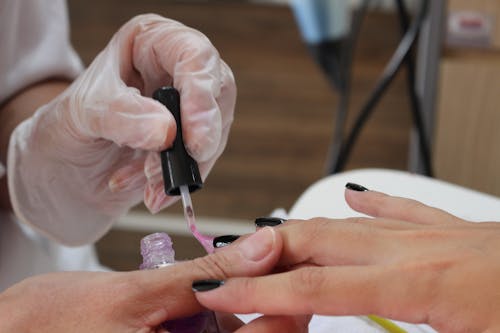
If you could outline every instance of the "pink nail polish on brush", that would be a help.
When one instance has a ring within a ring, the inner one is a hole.
[[[188,154],[185,148],[183,140],[180,105],[180,96],[178,91],[172,87],[162,87],[154,92],[153,98],[163,104],[172,114],[176,122],[177,128],[176,136],[172,147],[161,152],[160,155],[164,184],[164,189],[167,196],[176,196],[181,195],[184,210],[184,214],[189,228],[193,235],[205,249],[209,253],[213,253],[213,248],[212,243],[213,237],[202,235],[197,229],[195,223],[195,217],[192,202],[190,197],[190,193],[202,188],[203,184],[196,161]]]
[[[184,209],[184,214],[189,228],[193,235],[209,254],[214,251],[212,243],[213,237],[203,235],[196,228],[194,212],[190,193],[201,188],[203,184],[196,161],[188,154],[183,143],[180,108],[180,94],[174,87],[162,87],[154,92],[153,98],[163,104],[171,112],[175,119],[177,127],[177,131],[173,146],[160,153],[165,192],[167,196],[181,196]],[[150,269],[159,268],[173,264],[175,255],[170,237],[164,233],[156,233],[144,237],[141,241],[141,253],[143,257],[142,269]],[[163,328],[172,333],[220,333],[215,314],[211,311],[205,311],[193,316],[174,320],[170,320],[162,324]]]

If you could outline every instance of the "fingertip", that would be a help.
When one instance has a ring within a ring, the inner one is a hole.
[[[217,149],[221,140],[222,130],[220,125],[220,119],[211,117],[207,114],[200,114],[186,122],[184,128],[184,141],[187,152],[198,162],[205,162],[209,160],[217,153]]]
[[[205,279],[203,280],[196,280],[192,282],[192,290],[196,293],[201,293],[216,289],[224,285],[224,281],[223,280],[213,279]]]
[[[364,186],[356,183],[349,182],[345,184],[344,196],[346,200],[349,204],[354,204],[361,201],[366,200],[366,197],[376,192],[370,190]]]
[[[386,205],[387,202],[392,202],[392,196],[381,192],[370,190],[366,190],[362,191],[350,189],[346,188],[344,196],[347,204],[354,210],[361,213],[376,217],[379,216],[381,208]]]
[[[150,98],[144,97],[131,89],[119,94],[107,105],[106,110],[95,111],[90,118],[91,127],[96,136],[112,141],[119,145],[125,145],[134,149],[138,149],[160,151],[170,146],[175,138],[176,132],[176,125],[175,120],[171,113],[160,103]]]
[[[253,233],[245,236],[240,237],[226,246],[219,249],[218,253],[227,258],[232,258],[241,264],[241,269],[244,275],[257,275],[268,272],[278,261],[280,257],[283,244],[283,241],[280,235],[274,228],[268,227],[264,227]]]
[[[108,187],[111,192],[112,193],[116,193],[119,191],[120,187],[119,183],[120,184],[121,183],[120,178],[118,175],[112,175],[108,181]]]
[[[362,185],[350,182],[349,182],[345,184],[346,189],[358,192],[364,192],[369,191],[367,188]]]
[[[212,158],[217,152],[222,136],[222,118],[221,111],[214,96],[217,95],[217,92],[193,82],[185,82],[182,86],[181,93],[182,126],[185,146],[188,152],[193,158],[199,162],[205,162]]]
[[[344,193],[344,197],[346,202],[351,208],[355,209],[355,207],[358,201],[362,199],[361,197],[364,192],[359,192],[351,190],[347,188],[345,188]]]
[[[157,182],[155,183],[151,183],[147,185],[144,191],[144,204],[152,214],[156,214],[180,198],[178,197],[167,196],[165,193],[163,182]]]
[[[144,203],[147,208],[150,212],[152,214],[156,214],[161,210],[158,201],[162,199],[157,197],[162,196],[162,194],[160,190],[159,192],[157,188],[158,187],[153,184],[147,184],[147,185],[144,191]]]
[[[281,251],[281,239],[272,228],[266,227],[252,234],[240,237],[236,236],[222,236],[224,241],[230,240],[229,245],[220,248],[214,253],[197,259],[195,267],[203,267],[201,277],[203,278],[206,273],[209,279],[217,278],[217,281],[213,280],[201,280],[201,290],[193,284],[194,291],[206,291],[218,288],[222,286],[221,280],[223,280],[234,277],[249,276],[257,276],[271,272],[279,259]],[[213,267],[219,268],[212,274],[207,274]]]
[[[160,154],[157,152],[149,152],[144,164],[144,173],[147,179],[150,184],[157,182],[163,183],[163,178],[161,162],[160,158]]]
[[[153,125],[150,132],[152,136],[151,142],[149,144],[149,150],[153,150],[158,152],[167,149],[171,147],[175,139],[177,132],[177,127],[175,119],[169,110],[163,105],[159,102],[151,99],[147,99],[150,103],[154,103],[155,107],[151,109],[151,113],[155,115],[155,117],[151,119]]]
[[[176,134],[176,124],[175,119],[169,110],[161,103],[151,98],[145,97],[139,94],[133,94],[136,100],[137,110],[135,110],[135,114],[132,114],[132,119],[135,120],[134,124],[135,126],[133,130],[143,135],[144,140],[141,148],[145,149],[158,151],[166,149],[172,144]]]
[[[108,181],[108,187],[111,193],[118,193],[120,192],[134,190],[144,186],[146,178],[142,171],[143,165],[143,159],[137,159],[139,160],[132,161],[127,165],[115,171],[110,177]]]
[[[247,278],[231,278],[227,280],[207,279],[193,281],[192,286],[194,296],[201,305],[206,307],[215,311],[225,312],[234,305],[234,303],[238,301],[234,294],[234,290],[231,286],[236,280],[238,284],[243,279],[249,279]],[[230,287],[227,288],[228,283]]]

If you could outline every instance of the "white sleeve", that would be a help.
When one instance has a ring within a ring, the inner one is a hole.
[[[61,78],[74,79],[83,69],[82,63],[71,45],[69,37],[69,27],[67,9],[65,0],[0,0],[0,104],[21,90],[31,85],[49,78]],[[0,179],[5,176],[6,167],[0,163]]]
[[[73,49],[70,42],[67,9],[65,0],[0,0],[0,104],[20,90],[30,85],[48,78],[55,77],[73,79],[83,68],[79,58]]]

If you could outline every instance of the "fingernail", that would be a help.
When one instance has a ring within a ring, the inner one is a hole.
[[[224,236],[215,237],[213,240],[213,247],[216,248],[221,248],[226,246],[229,245],[240,237],[241,236],[235,235],[222,235]]]
[[[212,290],[217,288],[223,285],[225,281],[213,279],[207,279],[205,280],[198,280],[193,282],[192,285],[192,290],[195,292],[202,292]]]
[[[119,188],[119,181],[117,179],[113,178],[111,178],[108,182],[108,187],[112,193],[118,192]]]
[[[146,177],[148,180],[152,180],[155,178],[160,178],[161,174],[162,176],[162,171],[160,167],[155,168],[155,167],[148,168],[150,167],[145,167],[144,169],[144,173]]]
[[[260,229],[250,236],[246,238],[241,242],[237,244],[240,251],[243,256],[247,259],[251,261],[258,261],[264,258],[271,250],[274,245],[275,239],[275,231],[269,227],[264,228]]]
[[[347,189],[360,192],[369,191],[367,188],[361,185],[354,183],[352,183],[348,182],[345,186]]]
[[[166,198],[166,196],[162,190],[157,191],[153,188],[154,186],[150,184],[146,187],[144,198],[144,202],[147,207],[152,214],[154,214],[158,213],[161,209],[161,204]]]
[[[152,210],[156,213],[157,213],[163,209],[165,203],[168,198],[165,192],[163,183],[160,183],[156,185],[154,190],[153,195]]]
[[[134,183],[143,177],[141,173],[136,173],[131,176],[125,176],[122,174],[113,176],[108,182],[108,187],[112,193],[114,193],[122,191],[126,189],[130,184]]]
[[[161,167],[161,163],[159,155],[161,154],[155,152],[149,154],[144,165],[144,173],[146,176],[148,180],[161,174],[162,170]]]
[[[272,227],[282,224],[286,221],[286,219],[273,217],[260,217],[256,219],[255,222],[256,227],[260,228],[265,227],[267,226]]]

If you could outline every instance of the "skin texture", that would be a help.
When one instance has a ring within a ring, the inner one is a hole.
[[[272,269],[279,257],[279,250],[283,245],[273,229],[266,228],[254,234],[248,241],[260,243],[258,248],[248,246],[242,243],[230,252],[223,252],[170,266],[163,269],[127,272],[70,272],[41,275],[27,279],[13,286],[0,294],[0,332],[135,332],[160,332],[157,326],[166,320],[187,316],[203,310],[195,298],[191,290],[191,281],[208,277],[219,279],[225,279],[231,276],[255,276]],[[227,314],[224,322],[233,329],[238,326]]]
[[[217,311],[232,311],[238,313],[260,312],[269,315],[323,314],[328,315],[363,315],[372,314],[403,321],[428,324],[440,332],[500,332],[500,298],[498,294],[500,279],[500,223],[470,223],[439,210],[408,199],[393,197],[373,191],[361,192],[346,190],[345,197],[350,207],[375,218],[356,218],[337,220],[318,218],[307,221],[288,221],[275,229],[282,240],[280,259],[275,269],[281,272],[259,277],[228,278],[223,286],[209,291],[196,293],[196,297],[204,306]],[[221,250],[229,252],[240,240]],[[248,332],[243,328],[237,332]]]

